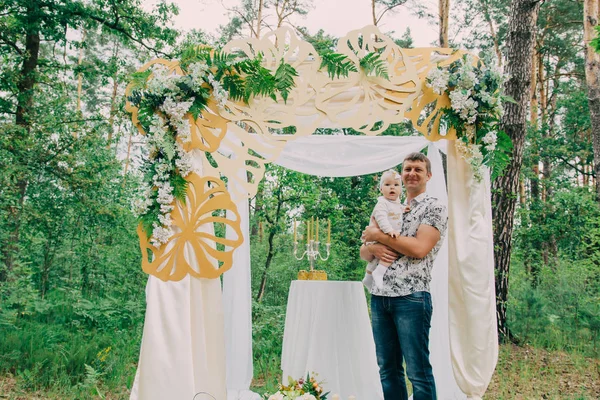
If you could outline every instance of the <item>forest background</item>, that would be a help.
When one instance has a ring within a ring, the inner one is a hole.
[[[139,167],[142,141],[124,111],[124,89],[136,68],[154,57],[174,57],[191,44],[206,43],[217,47],[238,36],[256,36],[311,11],[311,0],[242,0],[228,11],[231,20],[214,36],[197,29],[183,34],[169,27],[178,7],[161,1],[150,11],[137,0],[0,0],[0,289],[0,398],[126,399],[135,373],[144,316],[146,275],[142,272],[135,219],[130,210],[131,197],[140,183]],[[524,53],[529,81],[523,103],[524,132],[511,131],[516,151],[506,175],[494,182],[497,285],[501,346],[500,361],[487,397],[492,398],[556,398],[591,399],[600,397],[600,217],[597,176],[600,171],[600,128],[596,122],[600,84],[600,62],[588,43],[598,19],[598,2],[565,0],[545,1],[447,0],[428,6],[413,0],[362,0],[370,4],[376,26],[402,7],[424,22],[439,26],[441,46],[497,53],[500,65],[510,70],[518,49],[512,31],[522,6],[530,9],[532,52]],[[332,223],[331,259],[320,264],[332,280],[361,280],[365,265],[358,258],[359,237],[377,197],[377,175],[334,179],[308,176],[270,165],[251,207],[251,228],[255,391],[273,390],[278,379],[288,288],[305,263],[292,259],[292,219],[329,218]],[[319,50],[334,49],[338,38],[296,26],[297,33]],[[409,123],[391,126],[383,135],[417,135]],[[410,31],[388,33],[402,47],[414,47]],[[319,130],[316,134],[357,134],[350,130]]]

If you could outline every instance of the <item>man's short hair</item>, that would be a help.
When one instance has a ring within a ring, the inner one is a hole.
[[[408,154],[404,159],[403,163],[406,161],[416,161],[425,162],[427,171],[429,173],[431,173],[431,163],[428,157],[423,154],[419,152],[415,152]]]

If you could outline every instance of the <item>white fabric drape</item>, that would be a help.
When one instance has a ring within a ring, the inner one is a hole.
[[[223,304],[225,317],[225,342],[227,361],[226,367],[227,387],[227,400],[260,400],[260,396],[248,390],[253,377],[251,292],[249,222],[249,207],[247,199],[236,202],[241,222],[241,229],[245,240],[235,251],[233,257],[233,267],[223,275]],[[226,238],[235,238],[235,232],[228,226],[226,232]],[[232,213],[228,210],[228,218],[233,219]]]
[[[454,143],[450,143],[448,151],[449,226],[448,232],[449,244],[449,311],[450,341],[453,367],[457,382],[463,391],[472,399],[480,399],[485,392],[493,374],[498,358],[498,345],[495,302],[491,194],[489,175],[481,182],[476,182],[471,168],[457,152]]]
[[[424,137],[403,137],[381,136],[376,137],[358,136],[347,136],[315,135],[288,142],[280,155],[273,163],[306,174],[331,177],[345,177],[369,174],[379,172],[393,167],[401,163],[407,154],[423,149],[429,143]]]
[[[203,392],[209,393],[217,399],[225,399],[225,373],[223,331],[223,316],[221,302],[221,290],[219,280],[198,279],[187,277],[178,282],[164,282],[150,275],[146,289],[147,303],[143,335],[137,372],[130,399],[139,400],[191,399],[197,394]]]
[[[447,235],[434,263],[430,285],[433,307],[433,312],[431,324],[430,343],[430,356],[439,399],[444,400],[466,399],[465,395],[457,385],[450,362],[450,347],[448,331],[448,240]],[[428,157],[431,162],[432,176],[427,186],[427,193],[431,196],[436,198],[443,204],[448,206],[448,197],[442,159],[440,153],[434,144],[430,143],[428,147]]]
[[[163,400],[167,399],[182,400],[214,397],[219,400],[226,398],[224,322],[221,286],[219,279],[199,279],[188,276],[177,282],[164,282],[153,276],[149,276],[146,291],[146,310],[140,355],[135,379],[130,396],[130,400]],[[185,256],[189,263],[198,270],[197,259],[188,246],[185,251]],[[200,155],[197,151],[194,161],[195,168],[201,173],[202,169]],[[202,226],[203,230],[211,231],[213,226]]]
[[[147,311],[137,376],[131,395],[133,400],[174,399],[190,399],[199,391],[211,392],[218,400],[225,400],[225,353],[227,353],[227,385],[230,400],[250,399],[255,395],[247,390],[252,376],[251,331],[251,303],[248,240],[235,252],[236,261],[231,271],[225,276],[222,299],[219,280],[184,279],[180,282],[163,282],[153,277],[149,278],[147,290]],[[473,398],[481,396],[490,381],[497,359],[497,349],[494,292],[489,179],[480,185],[475,185],[465,163],[457,158],[451,145],[448,160],[448,202],[450,219],[447,245],[442,248],[434,267],[431,287],[434,306],[431,336],[431,357],[440,399],[457,399],[464,398],[457,389],[457,383],[463,391]],[[288,142],[276,163],[300,172],[323,176],[353,176],[382,171],[401,163],[407,154],[424,148],[428,142],[420,137],[312,136]],[[439,154],[429,147],[434,172],[427,191],[444,203],[444,185]],[[247,201],[238,204],[241,216],[247,220]],[[450,268],[444,261],[447,248],[449,252]],[[225,351],[224,326],[227,326],[227,351]],[[243,236],[248,237],[247,221]]]

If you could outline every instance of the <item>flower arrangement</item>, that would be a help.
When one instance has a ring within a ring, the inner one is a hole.
[[[247,102],[255,96],[269,97],[276,101],[280,95],[284,102],[295,85],[294,79],[298,74],[292,66],[282,60],[274,72],[262,66],[263,56],[260,52],[253,59],[241,53],[226,53],[205,47],[193,46],[184,51],[177,65],[182,73],[156,62],[147,69],[134,73],[130,88],[129,103],[136,109],[138,122],[145,134],[145,159],[142,168],[144,181],[132,203],[132,210],[139,220],[143,229],[153,246],[158,247],[168,242],[174,234],[171,215],[176,199],[185,204],[187,184],[186,176],[195,171],[193,166],[192,125],[207,108],[210,100],[214,100],[218,109],[224,108],[229,100]],[[345,76],[358,69],[345,55],[329,52],[322,55],[321,68],[326,69],[330,78]],[[376,51],[360,59],[359,67],[368,73],[387,78],[387,70],[384,62]],[[217,148],[199,150],[211,152]]]
[[[146,134],[145,145],[146,158],[143,166],[144,182],[132,204],[132,209],[141,221],[142,227],[154,246],[165,244],[173,235],[171,213],[176,198],[184,204],[187,185],[186,177],[194,171],[191,152],[186,150],[191,141],[191,121],[195,121],[207,107],[209,98],[214,99],[218,107],[224,107],[229,99],[247,102],[251,97],[259,95],[275,98],[279,94],[285,101],[294,84],[293,78],[298,74],[289,64],[282,62],[274,73],[261,66],[262,59],[260,55],[253,59],[234,54],[229,54],[200,47],[193,47],[184,52],[179,64],[184,75],[177,73],[160,64],[155,64],[147,70],[134,74],[131,93],[128,99],[138,110],[139,123]]]
[[[465,160],[471,165],[476,179],[481,182],[483,175],[483,166],[489,167],[492,171],[492,177],[498,176],[507,165],[512,144],[509,137],[503,132],[498,130],[498,125],[503,113],[503,101],[515,101],[503,95],[502,91],[506,76],[496,67],[492,59],[488,58],[488,65],[480,60],[475,61],[473,55],[467,55],[444,68],[438,67],[431,70],[426,79],[426,85],[439,95],[446,93],[449,96],[451,107],[443,109],[442,123],[456,130],[457,139],[457,149]]]
[[[288,385],[279,384],[278,392],[270,395],[265,393],[264,398],[268,400],[326,400],[329,392],[323,393],[322,382],[317,381],[314,372],[312,377],[309,372],[305,379],[301,378],[296,380],[288,376]]]

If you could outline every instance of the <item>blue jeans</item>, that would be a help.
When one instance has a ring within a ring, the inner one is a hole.
[[[385,400],[407,400],[408,396],[403,365],[405,359],[408,378],[412,384],[414,400],[432,400],[436,399],[435,383],[429,358],[429,334],[433,308],[430,294],[426,292],[416,292],[409,295],[400,297],[386,297],[373,295],[371,300],[372,324],[381,381]]]

